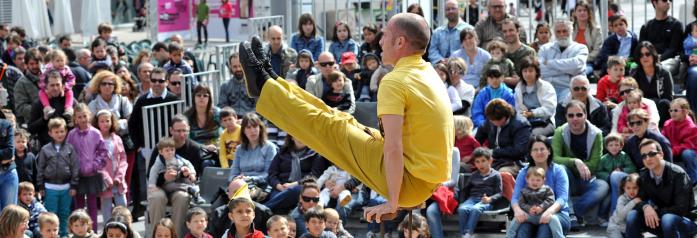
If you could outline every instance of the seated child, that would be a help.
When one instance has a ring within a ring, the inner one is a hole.
[[[403,237],[408,238],[426,238],[430,237],[429,228],[426,218],[421,215],[417,213],[413,213],[411,226],[409,226],[409,217],[405,217],[403,221],[399,225],[399,230],[403,232]]]
[[[265,238],[265,235],[261,231],[254,229],[253,221],[255,217],[254,206],[255,206],[248,193],[244,194],[246,195],[239,196],[232,199],[228,204],[229,211],[228,216],[232,222],[232,226],[224,233],[223,238],[233,238],[237,237],[254,238]]]
[[[369,53],[363,56],[362,61],[363,67],[362,65],[360,73],[354,75],[354,80],[352,82],[354,86],[354,91],[358,93],[354,94],[357,96],[359,101],[371,101],[370,88],[370,83],[373,73],[377,70],[380,65],[380,60],[376,54]]]
[[[538,224],[542,214],[545,211],[555,203],[555,198],[553,190],[549,186],[544,184],[545,180],[545,170],[540,167],[530,167],[527,172],[526,177],[526,181],[527,187],[524,188],[518,201],[520,208],[527,213],[527,218],[526,222]],[[561,224],[555,215],[551,217],[549,224],[552,233],[555,237],[564,237],[563,235]],[[510,226],[507,231],[506,237],[516,237],[517,230],[521,224],[515,219],[513,219]]]
[[[284,216],[288,222],[288,233],[289,237],[293,237],[293,238],[297,237],[297,225],[295,219],[289,216]]]
[[[607,75],[603,76],[598,82],[596,97],[599,101],[603,102],[610,110],[616,107],[618,103],[622,102],[622,98],[620,97],[619,86],[620,82],[623,80],[625,71],[625,62],[624,58],[617,56],[610,56],[607,61]]]
[[[69,230],[71,234],[71,238],[98,238],[99,236],[92,231],[92,220],[84,209],[78,209],[73,212],[68,219],[69,223]]]
[[[493,160],[491,150],[483,147],[476,148],[472,155],[477,172],[473,172],[469,180],[460,192],[460,204],[457,209],[460,227],[460,233],[465,237],[469,237],[473,235],[476,227],[477,222],[481,213],[492,208],[492,202],[498,199],[502,198],[502,179],[500,173],[491,167]]]
[[[330,199],[331,192],[336,185],[342,185],[352,178],[350,176],[346,171],[340,169],[333,165],[326,169],[322,175],[318,179],[316,183],[324,187],[320,192],[320,199],[319,204],[326,207]],[[347,204],[352,200],[352,196],[350,190],[344,190],[339,194],[338,201],[341,206],[345,206]]]
[[[208,223],[208,216],[206,212],[202,208],[198,207],[194,207],[189,210],[186,217],[186,225],[190,232],[183,238],[214,238],[209,234],[204,231],[206,230]]]
[[[279,215],[273,215],[267,222],[267,229],[268,237],[271,238],[288,238],[289,236],[288,219],[283,216]]]
[[[191,162],[174,153],[176,149],[174,140],[171,138],[165,138],[161,140],[157,144],[159,154],[156,158],[150,173],[148,183],[151,188],[156,186],[162,189],[168,194],[177,191],[183,191],[189,193],[192,197],[192,202],[198,204],[202,204],[206,202],[199,196],[199,187],[195,184],[196,178],[196,173]],[[173,180],[169,181],[161,181],[157,178],[162,174],[169,173],[173,172],[177,174]]]
[[[502,74],[506,78],[512,77],[517,74],[515,72],[515,67],[512,61],[505,56],[507,49],[507,45],[503,41],[497,40],[493,40],[488,44],[486,49],[491,55],[491,59],[488,60],[482,68],[483,73],[480,78],[479,87],[480,89],[487,86],[487,77],[486,73],[491,66],[498,65]],[[507,85],[510,88],[516,88],[517,81],[515,84]],[[503,80],[506,82],[508,80]]]
[[[31,232],[32,236],[33,235],[39,234],[39,218],[41,214],[47,212],[47,211],[43,205],[35,199],[35,189],[33,184],[29,182],[20,182],[18,189],[19,201],[19,205],[29,211],[30,217],[27,231]]]
[[[347,231],[343,228],[342,221],[338,213],[335,209],[329,208],[324,209],[324,210],[326,218],[326,230],[331,232],[336,235],[337,238],[353,238],[353,236]]]
[[[310,76],[315,75],[319,73],[318,69],[314,67],[313,56],[309,50],[305,49],[298,52],[297,62],[293,70],[289,70],[285,78],[287,80],[296,82],[299,87],[304,89],[306,86],[307,80]]]
[[[617,207],[610,218],[607,229],[608,237],[613,238],[620,238],[625,237],[624,235],[626,228],[626,217],[629,212],[635,208],[635,205],[642,202],[641,198],[638,197],[639,189],[639,174],[633,173],[624,178],[620,184],[622,190],[622,194],[617,201]]]
[[[223,133],[220,136],[219,152],[220,150],[219,159],[222,168],[228,168],[232,163],[234,159],[235,151],[237,145],[241,144],[241,134],[240,126],[237,121],[237,115],[234,109],[230,107],[225,107],[221,109],[220,116],[220,121],[221,125],[224,129]]]
[[[648,105],[642,102],[643,95],[640,90],[633,90],[626,94],[625,105],[621,108],[621,112],[618,116],[616,128],[617,128],[617,132],[622,134],[625,139],[634,134],[628,124],[628,115],[632,110],[637,109],[642,109],[646,110],[650,117],[655,117],[659,115],[651,115],[649,110]],[[649,129],[659,133],[657,125],[650,119],[649,125]]]
[[[346,82],[345,74],[337,71],[333,71],[326,79],[329,84],[330,82],[330,90],[325,90],[321,98],[327,106],[334,108],[341,111],[347,111],[351,109],[353,102],[351,96],[349,92],[344,92],[344,86]]]
[[[471,158],[473,152],[476,148],[481,147],[481,144],[476,140],[472,134],[473,124],[472,120],[468,117],[460,115],[453,116],[454,120],[455,134],[455,145],[458,149],[460,153],[460,164],[461,170],[465,170],[462,172],[472,172],[474,167],[474,162]]]
[[[49,212],[44,212],[39,215],[38,220],[39,228],[40,230],[38,234],[32,235],[36,238],[59,238],[59,219],[57,215],[53,213]]]
[[[595,173],[597,178],[605,180],[608,184],[612,184],[610,180],[612,173],[616,171],[628,174],[638,172],[634,164],[627,154],[622,150],[624,146],[624,140],[620,134],[612,133],[606,136],[604,141],[605,147],[608,152],[601,157],[600,162]],[[614,209],[617,201],[615,196],[611,196],[611,209],[607,212],[611,213]],[[622,188],[615,188],[611,185],[611,189],[614,191]]]
[[[326,223],[326,215],[323,208],[319,206],[317,206],[310,209],[304,213],[304,217],[305,225],[307,228],[307,232],[300,236],[300,238],[337,238],[333,233],[325,230],[326,226],[325,221]]]

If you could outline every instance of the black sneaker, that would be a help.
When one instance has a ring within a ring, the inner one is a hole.
[[[276,79],[279,77],[278,76],[273,69],[268,56],[264,51],[261,40],[258,36],[253,36],[251,41],[251,45],[252,51],[256,57],[262,64],[264,69],[269,75],[272,79]]]
[[[261,92],[261,89],[266,80],[270,78],[269,74],[265,71],[263,67],[262,62],[257,59],[252,50],[251,44],[245,41],[239,45],[239,57],[242,67],[248,96],[254,98],[258,98]]]

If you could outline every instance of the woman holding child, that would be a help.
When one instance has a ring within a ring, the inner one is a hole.
[[[551,145],[544,136],[537,135],[531,138],[528,150],[530,153],[528,159],[529,165],[521,169],[516,179],[516,183],[511,202],[511,206],[514,212],[514,222],[521,225],[516,231],[517,235],[513,237],[562,237],[570,230],[570,222],[568,201],[569,195],[569,181],[564,166],[557,164],[553,162],[553,153]],[[539,213],[535,213],[539,218],[539,223],[526,222],[531,215],[520,207],[519,202],[523,190],[527,185],[526,177],[528,170],[533,167],[538,167],[544,169],[545,173],[544,184],[550,187],[554,193],[555,201],[552,205]]]

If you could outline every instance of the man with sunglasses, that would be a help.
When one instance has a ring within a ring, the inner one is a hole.
[[[378,95],[377,112],[382,130],[373,129],[360,124],[350,114],[330,108],[319,99],[276,75],[263,51],[259,37],[253,37],[251,43],[243,42],[240,47],[240,58],[244,69],[246,86],[251,97],[259,97],[257,112],[310,147],[387,199],[386,203],[364,209],[364,215],[369,222],[375,220],[380,223],[384,215],[394,215],[400,207],[413,207],[421,204],[430,197],[437,186],[450,179],[452,148],[454,144],[453,118],[446,90],[434,68],[422,59],[430,37],[427,21],[422,17],[412,13],[400,13],[391,18],[384,29],[381,41],[383,62],[388,65],[394,65],[394,69],[381,80]]]
[[[488,13],[488,17],[476,24],[475,29],[480,41],[478,46],[484,48],[492,40],[499,38],[504,39],[502,27],[503,20],[510,19],[516,22],[519,20],[506,12],[506,1],[502,0],[490,0],[487,5]],[[517,24],[519,27],[517,31],[519,35],[519,39],[523,42],[527,42],[526,33],[521,24]]]
[[[557,100],[560,104],[569,94],[569,83],[572,76],[584,74],[587,58],[589,54],[588,48],[584,45],[573,41],[571,35],[573,31],[573,23],[568,20],[559,20],[554,24],[554,28],[555,41],[549,44],[545,44],[539,49],[538,53],[541,77],[551,83],[557,93]]]
[[[327,90],[332,90],[331,85],[328,81],[328,77],[332,72],[337,71],[337,65],[333,54],[325,51],[320,54],[316,63],[316,67],[319,68],[320,74],[313,75],[308,77],[305,89],[311,94],[318,98],[321,98]],[[353,113],[355,109],[355,100],[353,88],[351,79],[345,78],[345,82],[342,94],[348,93],[350,96],[351,104],[352,106],[345,112]]]
[[[145,94],[138,97],[133,107],[133,111],[128,120],[128,129],[137,150],[139,153],[144,144],[144,133],[142,107],[179,100],[177,96],[167,90],[166,72],[161,68],[154,68],[149,75],[150,87],[149,91]],[[132,180],[136,183],[132,186],[134,194],[134,206],[133,217],[136,218],[142,215],[145,208],[140,205],[140,201],[145,200],[146,196],[145,169],[145,160],[150,154],[145,155],[138,153],[136,159],[136,167],[133,176],[138,179]],[[163,124],[166,122],[159,122]]]
[[[575,196],[580,197],[570,206],[572,215],[571,222],[574,227],[574,216],[579,219],[577,224],[582,224],[581,218],[590,210],[594,207],[600,204],[609,191],[609,187],[608,183],[601,179],[596,179],[595,174],[599,162],[603,152],[603,136],[602,131],[588,121],[586,117],[586,104],[577,100],[572,100],[566,104],[565,111],[566,123],[556,129],[552,140],[553,158],[554,162],[565,166],[569,180],[570,196]]]
[[[651,3],[654,8],[655,14],[655,18],[648,21],[641,27],[639,37],[639,42],[648,41],[654,45],[662,61],[661,65],[676,78],[680,65],[680,52],[682,52],[682,42],[684,38],[683,32],[683,24],[677,19],[668,15],[672,2],[671,0],[651,0]],[[639,57],[637,54],[635,57]]]
[[[566,115],[566,107],[569,102],[573,100],[577,100],[583,103],[587,107],[585,113],[589,122],[602,131],[602,135],[607,135],[612,128],[611,119],[609,116],[607,108],[604,104],[591,95],[590,88],[590,83],[585,75],[578,75],[571,78],[570,85],[571,93],[560,102],[557,105],[555,117],[555,122],[558,127],[567,122]]]
[[[167,84],[167,90],[175,95],[180,98],[181,98],[182,92],[182,81],[184,80],[182,71],[178,69],[174,69],[171,71],[167,72],[166,78]]]
[[[639,197],[642,202],[636,205],[635,209],[628,213],[626,219],[626,237],[642,237],[643,232],[648,231],[660,237],[693,237],[697,232],[697,224],[691,221],[695,216],[689,212],[695,205],[693,192],[689,178],[685,171],[679,166],[664,160],[663,150],[657,141],[650,139],[645,139],[639,146],[643,165],[647,169],[640,171],[639,190]]]

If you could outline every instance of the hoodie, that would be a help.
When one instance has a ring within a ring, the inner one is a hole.
[[[314,61],[313,55],[308,49],[302,49],[298,54],[296,65],[296,69],[286,75],[286,80],[294,80],[297,82],[298,86],[304,89],[307,82],[307,78],[311,76],[311,75],[315,75],[319,73],[318,69],[314,67],[315,62]],[[300,68],[300,59],[302,55],[309,56],[310,62],[310,69],[304,69]]]

